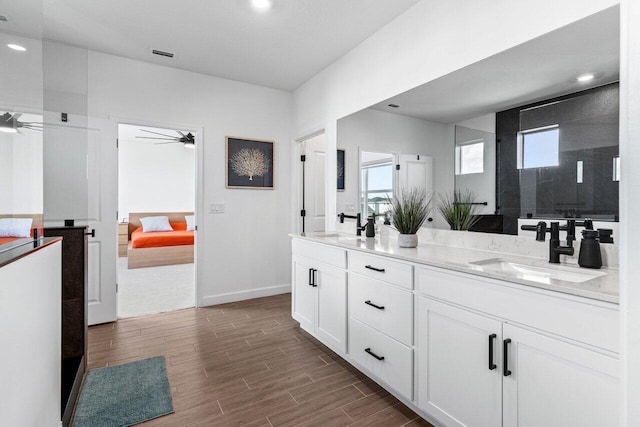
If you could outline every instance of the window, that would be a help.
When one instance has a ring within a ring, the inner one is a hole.
[[[518,136],[519,137],[518,152],[518,169],[559,166],[559,129],[558,124],[554,126],[520,132]]]
[[[480,173],[484,172],[484,141],[476,141],[473,142],[461,144],[456,147],[456,174],[460,175]]]
[[[364,218],[374,213],[379,214],[384,214],[390,207],[388,200],[393,198],[393,163],[380,164],[364,167],[362,169],[362,196],[361,205]]]

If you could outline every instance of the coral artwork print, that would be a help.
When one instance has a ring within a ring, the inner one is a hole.
[[[274,171],[275,167],[274,158],[274,141],[231,137],[227,137],[226,140],[226,188],[233,188],[258,189],[274,189]]]
[[[265,156],[264,152],[258,149],[252,149],[244,148],[234,154],[230,159],[230,163],[233,170],[238,176],[248,176],[250,181],[252,181],[254,176],[264,176],[269,170],[269,159]]]

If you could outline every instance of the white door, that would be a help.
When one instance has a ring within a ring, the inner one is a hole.
[[[315,272],[309,260],[293,256],[292,261],[292,276],[293,280],[292,295],[292,317],[299,322],[302,328],[313,333],[315,324],[316,287],[314,286]]]
[[[347,320],[347,311],[346,307],[347,299],[347,284],[346,271],[334,267],[318,264],[316,267],[317,302],[316,333],[330,343],[337,349],[346,352]]]
[[[553,338],[541,335],[506,323],[503,330],[503,338],[512,340],[508,345],[507,358],[510,375],[503,377],[504,397],[504,427],[516,426],[547,427],[551,426],[574,427],[597,427],[618,425],[619,409],[619,359],[609,356]]]
[[[418,393],[419,407],[432,414],[448,426],[466,426],[493,427],[500,426],[502,421],[502,364],[500,351],[502,322],[426,298],[421,297],[419,301],[418,348]]]
[[[397,154],[397,184],[397,189],[418,188],[424,188],[429,196],[433,191],[433,158],[426,156],[417,155]]]
[[[304,142],[304,150],[306,158],[305,165],[305,183],[304,190],[305,194],[304,201],[306,213],[305,224],[305,231],[309,232],[318,231],[324,231],[325,227],[325,165],[326,161],[325,144],[325,135],[321,134],[305,141]]]
[[[44,131],[44,208],[45,226],[55,226],[64,225],[64,219],[74,219],[76,225],[86,225],[90,230],[95,230],[95,237],[89,237],[88,260],[88,323],[92,325],[116,320],[116,270],[115,265],[116,241],[116,214],[115,187],[117,183],[116,166],[117,152],[114,125],[105,120],[89,119],[88,128],[47,124]],[[69,122],[74,122],[72,116]]]

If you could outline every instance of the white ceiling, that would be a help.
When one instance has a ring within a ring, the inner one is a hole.
[[[249,0],[44,0],[44,38],[107,53],[273,88],[291,91],[325,68],[420,0],[274,0],[274,7],[266,13],[259,13],[251,9]],[[39,36],[41,26],[35,12],[39,0],[0,0],[0,15],[7,15],[12,19],[7,23],[0,22],[0,31],[19,33]],[[151,54],[151,48],[175,53],[173,60]]]
[[[375,105],[375,109],[442,123],[453,123],[544,99],[575,92],[619,80],[619,50],[620,42],[619,7],[615,6],[535,39],[486,59]],[[587,72],[594,73],[596,78],[587,84],[577,82],[576,77]],[[388,107],[389,103],[401,106],[397,108]]]

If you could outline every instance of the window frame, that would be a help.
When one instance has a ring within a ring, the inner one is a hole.
[[[560,128],[559,124],[550,125],[536,128],[519,131],[517,135],[517,170],[528,169],[534,169],[546,167],[558,167],[560,164],[560,141],[561,137],[560,132]],[[550,130],[558,130],[558,142],[557,163],[554,165],[549,165],[526,167],[524,165],[524,151],[525,137],[532,134],[541,133],[549,131]]]

